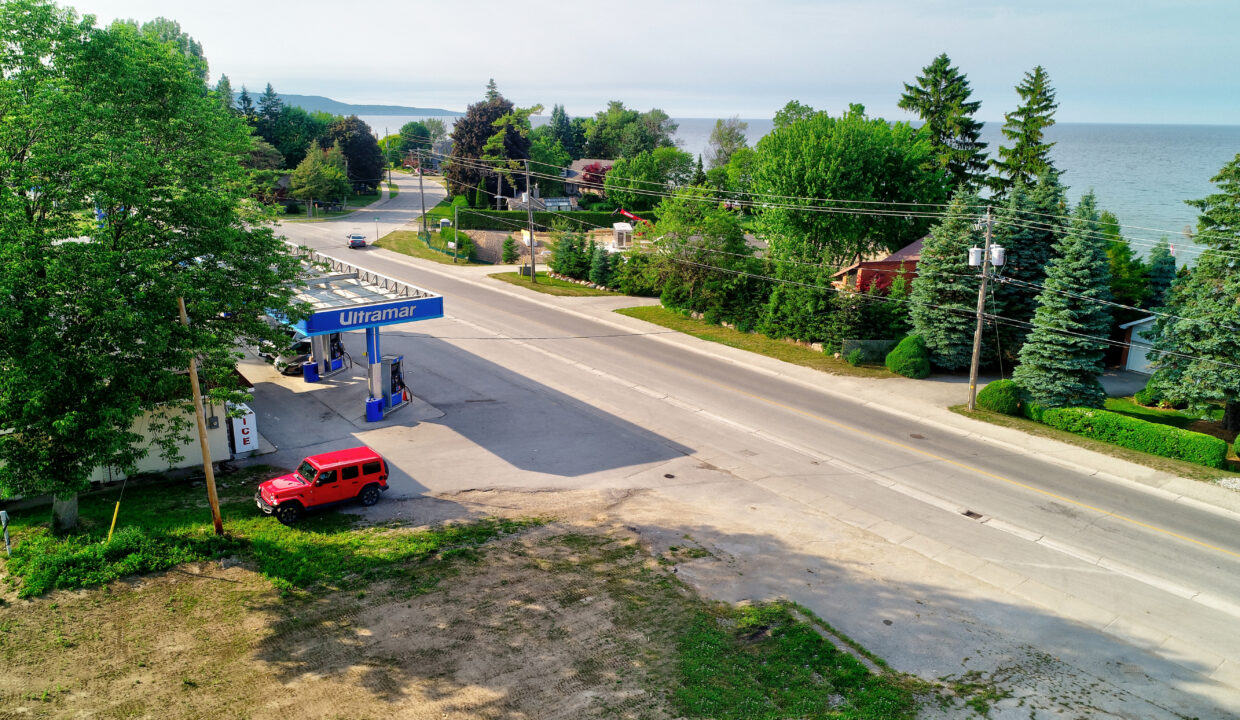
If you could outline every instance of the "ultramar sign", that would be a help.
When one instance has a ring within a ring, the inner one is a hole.
[[[378,304],[349,308],[334,308],[316,312],[298,326],[306,335],[318,335],[326,333],[353,330],[443,317],[443,297],[424,298],[401,300]]]

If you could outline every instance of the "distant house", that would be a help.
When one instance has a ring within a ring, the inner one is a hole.
[[[925,238],[921,238],[893,253],[880,253],[842,269],[833,275],[833,284],[837,287],[849,287],[867,291],[872,284],[880,290],[886,290],[890,285],[893,278],[903,270],[909,283],[916,277],[916,269],[924,243]]]
[[[595,159],[583,158],[572,162],[569,167],[563,174],[567,196],[577,196],[585,192],[590,192],[601,195],[603,180],[607,171],[611,169],[613,161],[606,159]]]
[[[1155,316],[1148,316],[1119,326],[1124,332],[1123,342],[1127,344],[1122,349],[1120,364],[1124,369],[1144,374],[1153,374],[1152,359],[1147,355],[1152,348],[1152,342],[1142,336],[1147,332],[1152,330],[1156,319]]]

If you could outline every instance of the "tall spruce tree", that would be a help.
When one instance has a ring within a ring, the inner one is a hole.
[[[234,94],[232,90],[230,81],[227,75],[221,75],[213,92],[218,101],[227,109],[232,112],[235,112],[234,103]]]
[[[1168,240],[1164,235],[1150,252],[1148,260],[1148,269],[1147,273],[1148,289],[1147,303],[1146,308],[1158,308],[1165,305],[1168,292],[1175,279],[1177,270],[1176,261],[1174,257],[1170,252]]]
[[[573,130],[573,125],[563,105],[553,105],[549,125],[551,136],[554,140],[558,141],[563,148],[574,159],[579,157],[580,148],[578,144],[576,135]]]
[[[990,161],[996,173],[989,180],[995,196],[1003,198],[1019,180],[1031,185],[1038,176],[1054,169],[1049,150],[1055,143],[1045,141],[1045,130],[1054,125],[1054,112],[1058,106],[1048,73],[1039,65],[1026,74],[1016,89],[1022,101],[1015,111],[1005,114],[1005,124],[1002,129],[1003,135],[1014,144],[1010,147],[999,146],[999,158]]]
[[[1107,240],[1100,235],[1097,209],[1093,194],[1083,196],[1069,222],[1067,233],[1055,248],[1055,257],[1047,267],[1046,277],[1033,320],[1033,328],[1019,354],[1021,365],[1013,372],[1013,378],[1032,401],[1046,407],[1101,407],[1107,395],[1096,377],[1104,371],[1103,361],[1111,320],[1110,308],[1102,301],[1110,301],[1110,271],[1106,252]]]
[[[257,104],[257,118],[256,131],[269,143],[275,144],[277,127],[280,121],[283,104],[279,96],[274,90],[272,85],[268,83],[262,95],[260,95]]]
[[[903,94],[898,103],[900,108],[914,112],[925,121],[923,129],[930,137],[938,167],[944,169],[951,178],[954,186],[966,185],[972,189],[979,189],[985,181],[988,166],[985,149],[987,144],[979,140],[983,124],[972,117],[981,105],[980,101],[970,101],[971,89],[966,76],[954,67],[946,54],[941,54],[929,65],[923,68],[923,74],[915,80],[915,85],[905,84]]]
[[[1175,317],[1160,316],[1155,324],[1154,343],[1157,371],[1155,383],[1167,398],[1187,403],[1195,412],[1207,413],[1216,402],[1224,405],[1223,426],[1230,430],[1240,430],[1240,153],[1212,179],[1219,191],[1199,200],[1189,201],[1199,212],[1195,242],[1207,247],[1191,271],[1172,285],[1168,305]],[[1189,357],[1168,354],[1178,353]]]
[[[978,290],[978,269],[968,266],[968,252],[971,247],[981,247],[985,240],[977,228],[979,199],[967,189],[960,189],[953,198],[943,221],[933,228],[922,249],[917,268],[918,275],[910,297],[913,332],[923,338],[934,366],[947,370],[957,370],[970,366]],[[991,355],[993,346],[986,344],[982,347]],[[988,311],[998,314],[998,308],[988,305]]]
[[[1031,321],[1037,306],[1037,298],[1056,244],[1066,231],[1060,218],[1067,214],[1066,191],[1053,171],[1039,176],[1035,185],[1027,186],[1022,182],[1017,183],[1004,204],[998,209],[994,231],[994,243],[1006,249],[1006,259],[994,291],[1004,309],[1005,316],[1018,322],[1014,324],[1001,324],[998,329],[1001,356],[1008,362],[1014,362],[1030,329],[1024,324]]]
[[[236,107],[238,113],[248,124],[253,125],[256,119],[256,113],[253,101],[245,85],[243,85],[240,93],[237,98]]]

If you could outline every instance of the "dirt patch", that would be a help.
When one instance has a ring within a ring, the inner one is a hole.
[[[665,694],[675,655],[674,632],[697,599],[639,547],[628,529],[568,520],[492,543],[443,588],[423,595],[399,581],[370,586],[364,592],[334,593],[301,600],[281,599],[266,579],[244,567],[205,564],[89,591],[57,594],[29,602],[10,601],[0,607],[0,648],[7,671],[0,676],[0,717],[106,717],[491,718],[668,717]]]

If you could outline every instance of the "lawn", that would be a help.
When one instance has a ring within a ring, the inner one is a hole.
[[[291,529],[259,514],[251,500],[256,483],[275,471],[259,467],[218,477],[226,537],[213,536],[202,483],[160,481],[126,488],[116,538],[105,541],[118,486],[81,498],[81,532],[56,539],[46,529],[47,508],[13,511],[14,559],[0,563],[16,590],[0,595],[0,649],[7,671],[0,675],[0,703],[26,705],[32,717],[247,717],[260,708],[263,716],[335,717],[343,706],[350,717],[388,717],[410,710],[435,717],[552,716],[571,706],[573,717],[864,718],[913,719],[919,694],[933,690],[924,683],[892,671],[802,608],[779,602],[739,606],[707,602],[678,580],[676,564],[721,562],[702,546],[653,557],[636,534],[608,523],[572,524],[540,519],[490,517],[420,529],[393,521],[371,526],[343,511],[320,511]],[[940,702],[957,703],[963,698],[947,687]],[[41,595],[52,587],[87,589]]]
[[[1215,469],[1196,464],[1153,455],[1088,438],[1021,417],[1011,416],[984,410],[969,411],[965,405],[957,405],[949,408],[952,412],[996,425],[1018,429],[1029,434],[1049,438],[1186,478],[1209,481],[1225,478],[1240,478],[1240,473],[1227,470]],[[1136,415],[1142,419],[1151,420],[1144,415]],[[1108,401],[1107,409],[1113,409]]]
[[[593,288],[556,278],[549,277],[541,272],[537,273],[537,283],[531,282],[530,278],[517,272],[490,273],[489,277],[523,288],[546,294],[558,296],[615,296],[621,294],[609,291]]]
[[[866,365],[852,366],[842,359],[805,347],[770,338],[757,333],[746,333],[692,318],[659,306],[643,306],[618,309],[616,312],[705,340],[752,352],[783,361],[834,374],[864,377],[888,378],[897,377],[881,365]]]
[[[467,259],[463,257],[453,258],[438,230],[430,232],[430,246],[419,238],[419,233],[414,231],[395,231],[386,235],[375,244],[379,247],[414,257],[448,265],[488,265],[488,263]],[[438,250],[432,248],[442,248]]]

